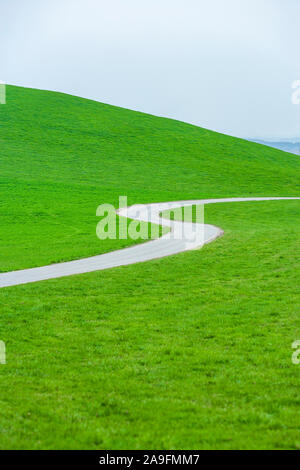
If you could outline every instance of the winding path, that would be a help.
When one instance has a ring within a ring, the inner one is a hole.
[[[168,203],[158,203],[141,206],[133,206],[116,211],[119,215],[135,220],[149,222],[170,228],[170,232],[159,238],[127,248],[96,256],[83,259],[40,267],[4,273],[0,273],[0,288],[24,284],[67,276],[85,273],[138,263],[168,256],[189,250],[196,249],[215,240],[224,233],[220,228],[210,225],[167,220],[161,217],[160,213],[166,210],[195,205],[232,202],[266,201],[277,200],[298,200],[300,197],[279,198],[271,197],[257,198],[237,198],[215,199],[180,201]]]

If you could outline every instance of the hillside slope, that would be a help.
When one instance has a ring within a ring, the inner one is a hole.
[[[101,242],[95,237],[96,209],[99,204],[110,203],[117,205],[119,195],[128,195],[128,204],[209,197],[250,196],[293,196],[299,194],[299,158],[249,142],[219,134],[187,124],[123,109],[59,93],[7,86],[7,104],[0,107],[1,174],[0,179],[2,198],[0,208],[1,225],[0,244],[0,271],[31,267],[89,256],[129,245],[131,241]]]
[[[300,338],[299,318],[300,302],[300,201],[274,201],[210,205],[205,207],[205,222],[222,227],[225,235],[202,249],[136,265],[20,286],[0,289],[0,340],[5,342],[7,363],[0,366],[0,449],[299,449],[299,366],[292,363],[292,343]],[[8,104],[0,107],[0,179],[1,189],[0,270],[28,267],[95,254],[124,246],[128,241],[99,241],[96,237],[96,207],[103,202],[117,204],[119,195],[127,195],[129,204],[210,197],[251,196],[299,196],[300,157],[177,122],[146,115],[61,94],[13,87],[8,87]]]

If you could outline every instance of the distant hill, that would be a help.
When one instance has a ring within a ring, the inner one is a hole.
[[[287,152],[298,155],[300,155],[300,142],[294,141],[274,141],[268,142],[270,141],[253,140],[253,142],[259,143],[267,146],[281,150]]]

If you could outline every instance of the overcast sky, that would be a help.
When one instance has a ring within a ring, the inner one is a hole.
[[[300,0],[0,0],[0,79],[12,84],[61,91],[116,105],[185,121],[222,132],[243,137],[277,138],[282,137],[300,137],[300,106],[291,104],[292,82],[300,79]]]

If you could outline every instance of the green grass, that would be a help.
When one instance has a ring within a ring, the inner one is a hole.
[[[300,201],[221,204],[206,207],[206,222],[223,227],[226,235],[202,249],[134,266],[0,290],[1,338],[7,345],[7,364],[0,366],[0,448],[104,448],[156,448],[193,449],[300,448],[299,367],[291,363],[292,341],[300,339],[299,322],[299,251]],[[1,194],[0,270],[4,271],[97,254],[122,246],[122,241],[99,241],[95,236],[97,206],[104,202],[116,203],[119,195],[128,195],[130,204],[206,197],[255,196],[299,196],[299,157],[174,121],[141,114],[61,94],[9,87],[7,106],[0,106]]]
[[[299,180],[299,157],[259,145],[219,134],[183,123],[118,108],[62,94],[7,86],[7,104],[0,107],[0,185],[1,189],[0,212],[1,223],[0,244],[0,272],[38,266],[98,254],[133,243],[126,241],[101,242],[95,237],[96,209],[100,203],[110,203],[117,205],[119,195],[127,195],[129,204],[187,199],[204,197],[296,195],[300,193]]]

